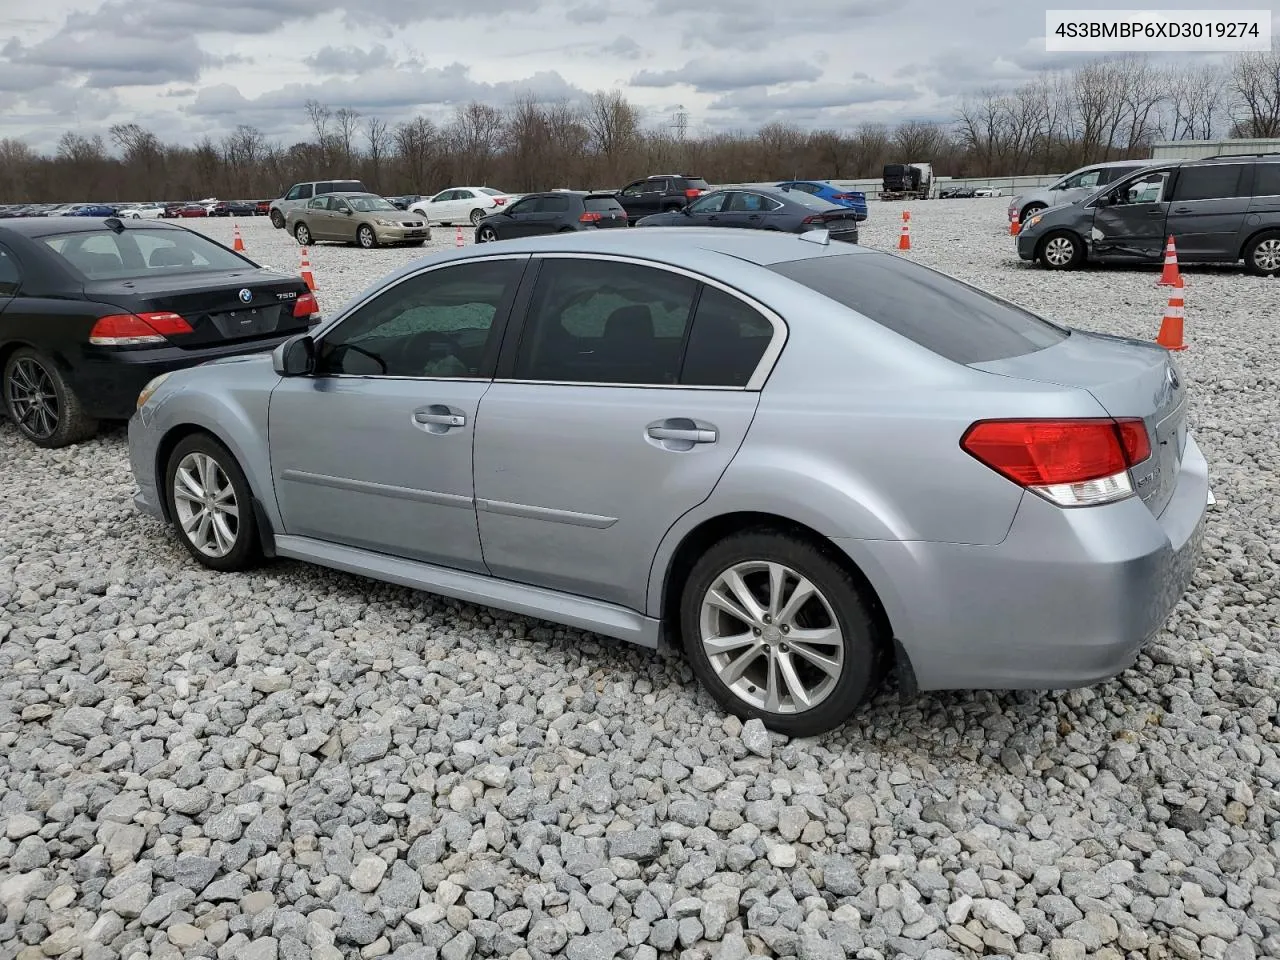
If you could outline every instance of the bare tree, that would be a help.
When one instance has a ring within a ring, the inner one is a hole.
[[[498,148],[503,130],[504,119],[502,113],[492,105],[476,102],[472,102],[458,108],[448,130],[454,148],[458,153],[464,179],[482,186],[492,174],[492,160]]]
[[[1220,65],[1215,63],[1176,65],[1168,71],[1164,86],[1170,91],[1168,104],[1169,120],[1168,137],[1172,140],[1199,139],[1212,139],[1218,131],[1228,93],[1227,84],[1229,78]]]
[[[333,117],[332,110],[327,106],[314,99],[309,99],[303,104],[312,127],[315,138],[315,142],[320,154],[321,167],[327,166],[327,156],[331,142],[330,131],[330,124]]]
[[[606,175],[613,180],[621,179],[622,157],[638,140],[640,115],[638,109],[626,99],[620,91],[592,93],[587,103],[584,121],[589,135],[591,148],[604,159]]]
[[[398,125],[393,136],[394,147],[401,169],[402,183],[408,186],[409,192],[428,193],[437,189],[431,183],[438,147],[438,133],[434,124],[427,117],[417,116],[412,120]]]
[[[392,135],[385,119],[375,116],[369,116],[365,122],[364,128],[366,148],[371,173],[372,187],[376,190],[380,188],[382,181],[384,159],[391,148]]]
[[[352,108],[342,107],[334,113],[335,128],[334,137],[339,155],[343,164],[349,169],[355,159],[355,140],[359,125],[360,113]]]
[[[1270,51],[1249,52],[1238,55],[1232,64],[1230,87],[1232,105],[1233,135],[1243,138],[1280,138],[1280,38],[1275,38]]]

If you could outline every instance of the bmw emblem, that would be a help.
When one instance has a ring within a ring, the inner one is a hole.
[[[239,300],[247,304],[251,302],[253,295],[249,289],[245,288],[240,290],[238,293]]]

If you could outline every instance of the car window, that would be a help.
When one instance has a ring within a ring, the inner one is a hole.
[[[318,210],[328,209],[329,204],[326,196],[312,198],[307,204],[307,209]]]
[[[1137,166],[1128,166],[1105,168],[1101,171],[1101,176],[1098,182],[1099,186],[1122,179],[1142,169],[1141,165]]]
[[[1060,184],[1059,189],[1071,189],[1095,187],[1101,183],[1102,169],[1094,169],[1069,177]]]
[[[337,212],[343,212],[351,209],[350,205],[346,198],[338,196],[332,196],[329,202],[329,208]]]
[[[718,193],[701,197],[690,205],[689,209],[691,213],[704,214],[717,213],[722,211],[729,194],[725,193]]]
[[[641,181],[629,185],[621,191],[622,195],[628,197],[638,197],[643,191],[645,187],[645,183]]]
[[[537,209],[538,213],[561,213],[569,211],[569,201],[567,197],[546,197],[542,199]]]
[[[1127,182],[1116,188],[1115,194],[1117,204],[1141,204],[1161,202],[1165,195],[1166,187],[1171,171],[1162,170],[1149,173]]]
[[[679,378],[685,332],[698,284],[693,279],[664,270],[635,264],[576,258],[548,259],[542,264],[523,333],[515,371],[517,378],[538,381],[656,385],[676,385]]]
[[[1235,198],[1248,195],[1249,184],[1243,181],[1250,165],[1233,163],[1185,167],[1181,169],[1174,190],[1173,201],[1178,202]]]
[[[504,192],[493,188],[484,187],[480,188],[481,192],[489,196],[503,196]]]
[[[770,270],[797,282],[945,358],[964,364],[988,362],[1031,353],[1062,341],[1069,332],[1017,306],[922,265],[895,256],[876,254],[822,256],[772,265]]]
[[[336,188],[336,185],[332,182],[318,182],[315,186],[315,194],[325,194],[333,192]]]
[[[302,190],[302,184],[292,186],[283,199],[290,200],[296,200],[301,198]]]
[[[510,215],[537,213],[540,209],[540,201],[543,199],[539,197],[529,197],[521,200],[515,203],[508,211]]]
[[[504,259],[464,263],[420,273],[401,282],[361,306],[321,340],[316,372],[323,375],[474,378],[480,376],[487,359],[496,348],[495,316],[504,308],[519,281],[525,261]]]
[[[747,385],[773,337],[773,326],[763,315],[740,299],[716,288],[704,285],[697,303],[679,381],[682,385],[740,387]]]
[[[709,190],[710,186],[703,178],[685,178],[683,182],[688,189]]]
[[[308,183],[300,186],[297,199],[310,199],[313,195],[313,185]]]
[[[623,209],[616,199],[609,197],[589,197],[584,200],[584,206],[586,210],[596,212],[608,212],[615,213],[622,212]]]
[[[20,274],[16,260],[6,248],[0,246],[0,296],[13,296],[17,291],[20,284]]]
[[[778,208],[782,205],[756,193],[735,192],[731,196],[727,209],[732,212],[747,212],[752,213],[767,212]]]
[[[476,195],[471,189],[460,189],[455,192],[455,199],[473,199]]]
[[[64,234],[42,239],[46,246],[87,279],[131,279],[173,273],[194,273],[248,269],[246,261],[200,234],[185,230],[131,229],[119,234],[104,229],[99,232]]]
[[[1274,162],[1262,162],[1255,165],[1255,178],[1252,192],[1254,197],[1270,197],[1280,195],[1280,163]]]

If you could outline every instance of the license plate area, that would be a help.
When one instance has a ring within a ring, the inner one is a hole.
[[[260,307],[251,307],[209,315],[210,320],[224,339],[236,339],[270,334],[278,329],[282,308],[277,305]]]

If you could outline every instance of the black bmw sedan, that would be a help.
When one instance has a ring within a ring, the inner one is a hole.
[[[770,188],[726,188],[705,193],[681,209],[643,217],[636,222],[637,227],[672,226],[733,227],[799,233],[823,229],[828,231],[830,239],[858,243],[858,219],[854,209],[829,202],[799,191]]]
[[[319,321],[318,304],[302,278],[273,272],[202,235],[173,223],[114,219],[56,218],[9,220],[0,225],[0,380],[5,412],[25,437],[43,447],[62,447],[94,436],[99,421],[130,418],[145,384],[158,375],[213,359],[267,350]]]

